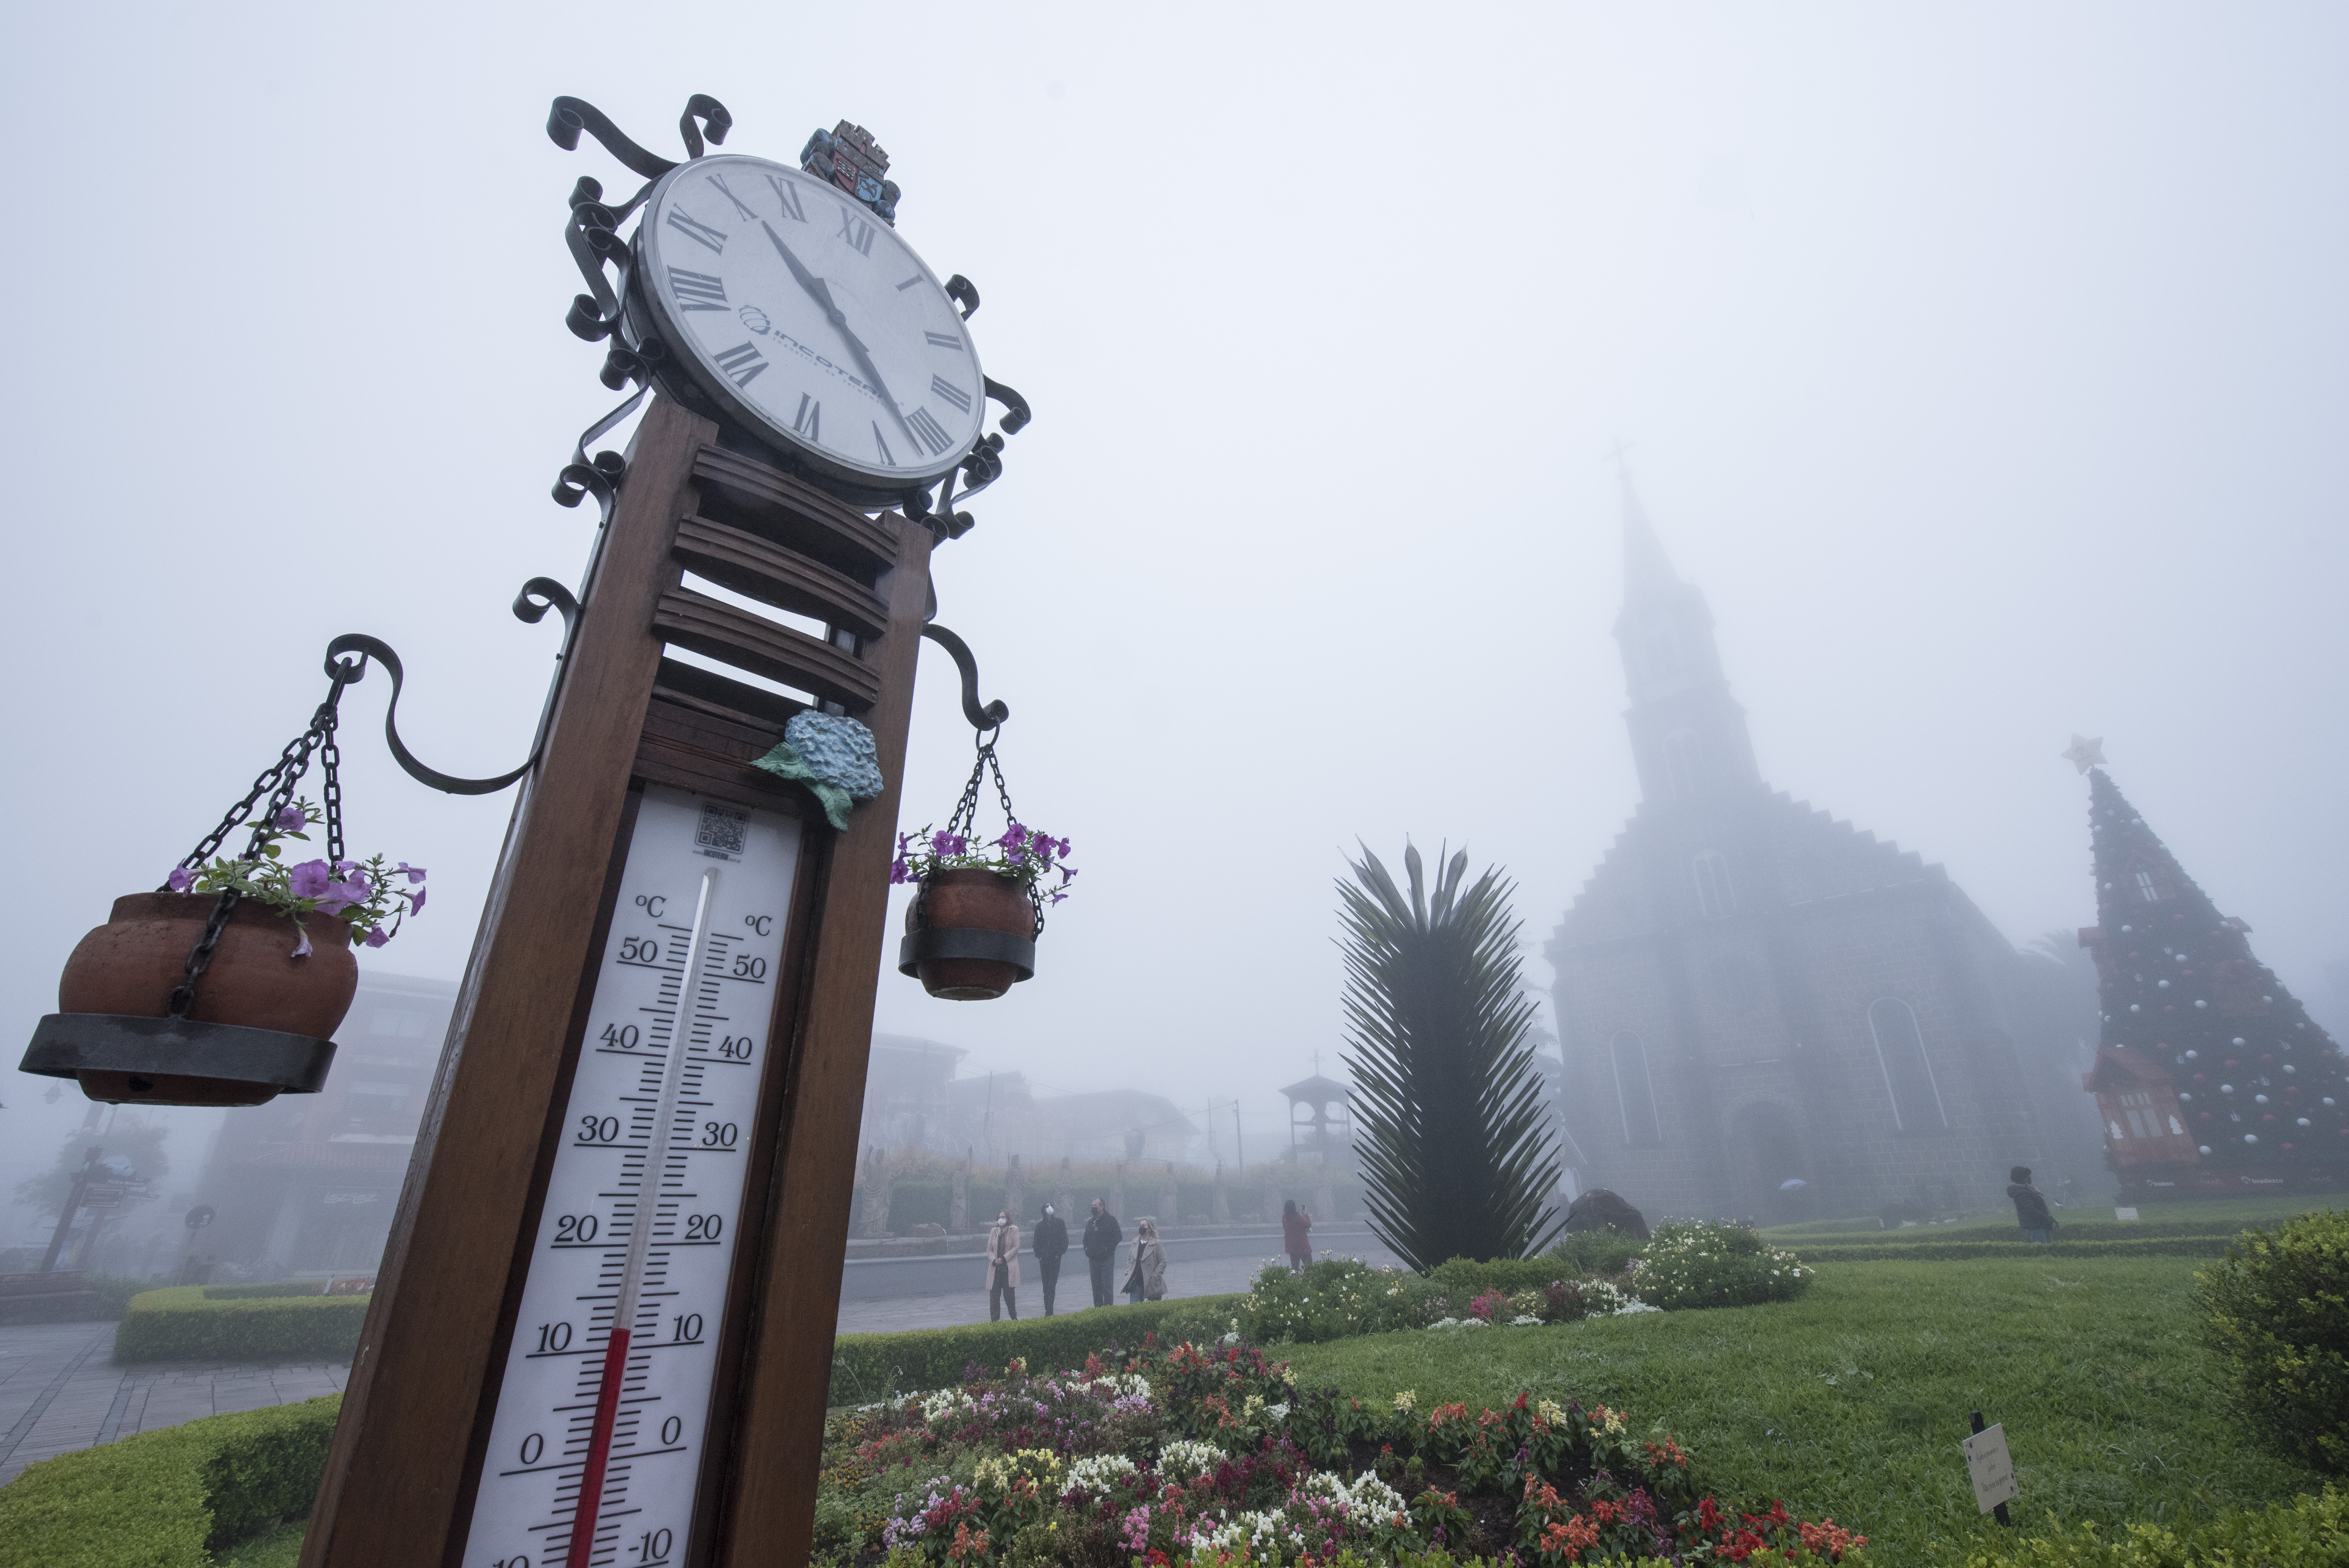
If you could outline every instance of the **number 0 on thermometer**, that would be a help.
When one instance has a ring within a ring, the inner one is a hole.
[[[705,1445],[717,1342],[730,1269],[800,839],[797,820],[648,786],[640,803],[501,1387],[469,1535],[463,1568],[652,1568],[684,1553]]]

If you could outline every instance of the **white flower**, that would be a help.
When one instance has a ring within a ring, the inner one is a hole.
[[[1537,1316],[1526,1315],[1522,1315],[1511,1319],[1511,1326],[1538,1326],[1543,1320]]]
[[[1137,1468],[1131,1459],[1120,1454],[1102,1454],[1078,1460],[1071,1466],[1063,1494],[1081,1489],[1091,1492],[1106,1491],[1118,1478],[1133,1473]]]
[[[1212,1471],[1228,1460],[1229,1456],[1225,1450],[1197,1439],[1176,1439],[1162,1445],[1158,1467],[1161,1473],[1172,1480],[1189,1480]]]

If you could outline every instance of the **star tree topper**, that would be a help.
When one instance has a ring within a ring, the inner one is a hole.
[[[2060,755],[2073,763],[2079,773],[2084,775],[2092,768],[2105,764],[2101,738],[2085,738],[2075,732],[2072,737],[2071,748]]]

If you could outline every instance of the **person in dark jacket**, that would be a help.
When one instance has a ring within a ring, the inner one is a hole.
[[[1312,1262],[1309,1235],[1312,1221],[1309,1212],[1300,1210],[1294,1199],[1284,1200],[1282,1221],[1285,1249],[1292,1269],[1304,1269]]]
[[[1065,1221],[1058,1215],[1053,1205],[1045,1203],[1031,1239],[1031,1248],[1037,1262],[1040,1279],[1045,1315],[1053,1315],[1056,1286],[1062,1258],[1070,1245]]]
[[[1092,1201],[1082,1237],[1082,1247],[1088,1262],[1094,1307],[1104,1307],[1113,1304],[1112,1274],[1117,1250],[1123,1236],[1117,1219],[1107,1212],[1104,1201],[1098,1197]]]
[[[2031,1171],[2028,1167],[2015,1166],[2010,1171],[2011,1181],[2005,1191],[2015,1205],[2018,1221],[2028,1242],[2042,1243],[2052,1243],[2055,1222],[2045,1198],[2031,1182]]]

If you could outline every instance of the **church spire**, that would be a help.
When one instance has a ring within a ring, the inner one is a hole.
[[[1630,708],[1626,715],[1644,794],[1651,800],[1686,800],[1759,781],[1742,709],[1732,697],[1714,640],[1713,619],[1702,592],[1677,575],[1625,469],[1620,472],[1625,582],[1624,601],[1613,630],[1622,651]]]
[[[1678,578],[1638,497],[1627,467],[1620,469],[1626,605],[1664,593],[1684,589],[1686,585]]]

